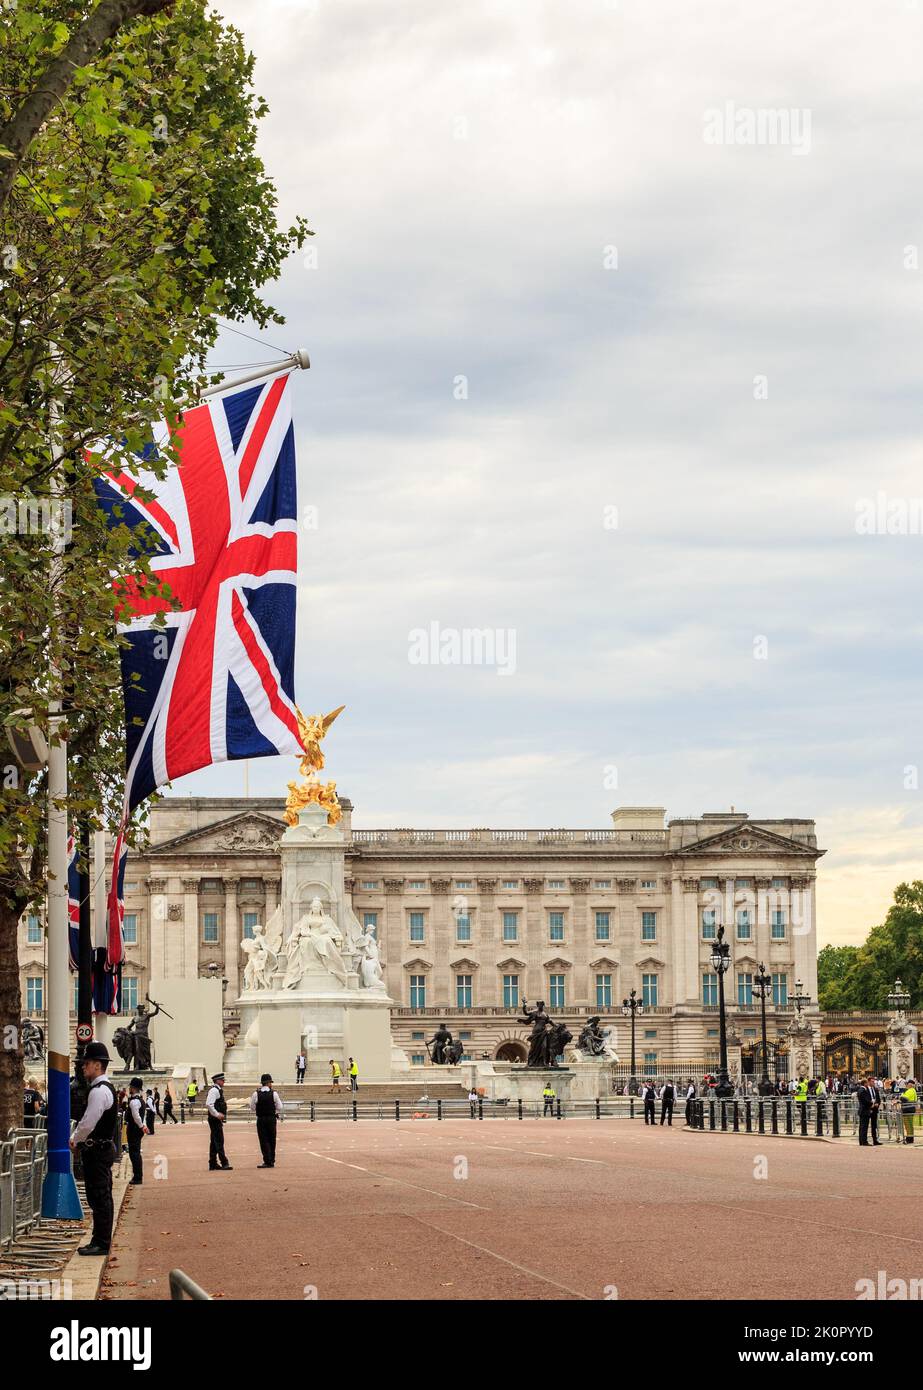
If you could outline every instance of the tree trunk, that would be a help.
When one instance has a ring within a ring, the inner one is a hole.
[[[0,1138],[4,1138],[11,1127],[21,1126],[23,1114],[24,1063],[20,1027],[23,1015],[21,998],[17,941],[20,912],[8,885],[1,885],[0,890]]]
[[[106,43],[125,25],[139,16],[151,16],[170,8],[175,0],[102,0],[74,32],[62,52],[50,62],[29,94],[0,131],[0,148],[10,153],[0,157],[0,211],[6,203],[18,169],[32,142],[51,113],[61,101],[72,83],[75,68],[87,65],[97,57]]]

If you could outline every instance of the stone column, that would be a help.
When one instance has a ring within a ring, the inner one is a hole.
[[[149,944],[148,967],[148,978],[154,976],[162,978],[166,973],[166,895],[167,882],[166,878],[156,878],[152,877],[147,879],[148,901],[148,934]]]
[[[675,948],[677,957],[683,964],[682,979],[678,981],[674,996],[674,1004],[686,1003],[698,1006],[701,1001],[699,971],[699,943],[701,934],[698,898],[698,879],[688,878],[682,880],[683,896],[683,920],[674,927],[681,939]]]
[[[274,877],[264,879],[265,891],[265,904],[266,922],[277,907],[279,902],[279,894],[281,879]]]
[[[200,932],[198,891],[199,887],[199,876],[182,878],[181,884],[183,892],[183,970],[186,978],[196,978],[198,974]]]
[[[239,964],[240,946],[240,929],[238,919],[238,906],[237,895],[239,879],[235,877],[224,877],[225,892],[224,931],[224,973],[228,980],[228,999],[236,1000],[240,992]]]
[[[809,877],[800,878],[792,877],[790,881],[789,906],[789,915],[793,954],[794,975],[802,980],[805,992],[817,1003],[817,955],[814,889],[814,879]]]
[[[595,993],[591,994],[589,971],[589,961],[593,936],[588,926],[587,893],[590,879],[573,877],[568,880],[572,896],[571,946],[574,962],[572,1004],[577,1005],[588,1004],[595,1001]]]
[[[493,953],[499,934],[495,912],[495,894],[498,880],[487,878],[477,878],[479,898],[478,916],[476,920],[477,935],[473,934],[473,954],[483,959],[485,950]],[[492,968],[472,982],[476,988],[475,1001],[476,1005],[495,1006],[501,1003],[497,971]],[[491,967],[496,958],[492,954]]]
[[[521,982],[520,1001],[527,999],[531,1001],[544,997],[547,991],[542,964],[542,958],[549,944],[542,919],[541,902],[544,891],[544,878],[524,878],[523,885],[527,896],[524,952],[526,959],[525,981]]]
[[[403,878],[382,878],[385,894],[385,904],[379,936],[380,953],[383,965],[392,965],[391,973],[385,968],[385,978],[400,991],[397,997],[403,1000],[405,996],[403,981],[397,975],[401,965],[405,946],[409,945],[404,928],[404,922],[402,909],[404,882]]]
[[[432,897],[432,919],[430,924],[434,967],[434,977],[432,983],[432,1001],[434,1005],[443,1005],[451,1002],[448,962],[454,947],[454,925],[449,906],[449,893],[451,886],[451,878],[430,878],[430,886]]]

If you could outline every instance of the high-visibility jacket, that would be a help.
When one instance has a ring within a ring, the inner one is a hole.
[[[543,1095],[546,1099],[550,1098],[553,1099],[556,1097],[556,1093],[550,1083],[546,1085],[543,1091]]]
[[[794,1097],[796,1102],[806,1101],[808,1097],[808,1084],[807,1079],[803,1079],[798,1082],[795,1090]]]
[[[354,1077],[358,1075],[358,1068],[357,1063],[353,1062],[349,1069],[349,1076]]]
[[[911,1084],[901,1093],[901,1109],[907,1113],[915,1113],[918,1096],[915,1086]]]
[[[341,1075],[341,1069],[338,1063],[334,1062],[332,1064],[332,1078],[339,1078]]]

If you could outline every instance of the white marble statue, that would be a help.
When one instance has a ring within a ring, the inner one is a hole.
[[[378,944],[373,931],[367,930],[356,941],[356,949],[359,953],[358,971],[360,988],[383,991],[384,987],[384,980]]]
[[[340,985],[346,987],[347,968],[341,953],[343,941],[336,923],[325,911],[319,896],[311,901],[308,911],[295,924],[284,948],[288,961],[283,982],[283,988],[295,988],[308,972],[321,970],[333,975]]]
[[[277,954],[268,946],[262,924],[254,926],[252,938],[244,938],[241,943],[241,949],[248,958],[244,969],[243,980],[245,990],[269,989],[272,984],[271,976],[277,965]]]

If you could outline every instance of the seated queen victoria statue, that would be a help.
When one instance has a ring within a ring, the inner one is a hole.
[[[283,949],[287,962],[283,983],[284,988],[295,988],[307,973],[322,971],[332,975],[343,988],[346,984],[347,968],[341,952],[343,939],[335,921],[325,912],[320,897],[314,897],[307,912],[294,925],[290,936]]]

